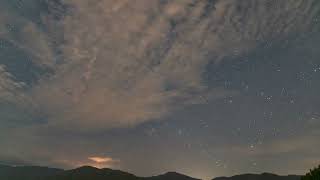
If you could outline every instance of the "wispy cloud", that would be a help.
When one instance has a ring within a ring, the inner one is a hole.
[[[296,12],[312,11],[311,2],[298,1],[294,3],[276,2],[259,2],[251,1],[241,2],[232,0],[211,2],[207,1],[176,1],[172,2],[154,1],[117,1],[107,0],[96,2],[79,1],[65,1],[74,7],[73,13],[63,20],[65,43],[62,47],[64,59],[64,63],[56,68],[56,75],[49,79],[43,79],[42,83],[34,89],[34,96],[42,103],[43,111],[57,115],[54,120],[74,124],[85,124],[86,129],[91,126],[108,127],[115,127],[128,126],[155,119],[167,114],[185,101],[189,101],[211,90],[207,89],[202,77],[207,64],[213,61],[217,63],[225,56],[240,55],[255,47],[256,43],[269,39],[276,39],[286,34],[304,31],[311,28],[308,24],[312,14],[308,15],[307,21]],[[267,13],[270,6],[277,8],[273,14]],[[285,14],[290,19],[278,19]],[[266,26],[275,26],[266,30]],[[172,103],[178,101],[182,103]]]
[[[102,167],[109,167],[109,168],[114,166],[114,165],[119,163],[120,161],[121,160],[117,160],[110,157],[89,157],[88,159],[95,163],[95,165],[94,166],[99,168]]]
[[[179,108],[183,107],[189,103],[203,103],[202,99],[220,98],[229,93],[222,88],[214,89],[208,88],[204,78],[208,63],[218,63],[226,56],[238,56],[252,50],[261,42],[280,39],[297,33],[301,33],[313,30],[312,19],[319,7],[312,6],[314,1],[305,1],[301,0],[289,2],[283,1],[238,1],[234,0],[212,1],[174,0],[176,1],[144,0],[136,1],[118,0],[86,1],[82,0],[64,0],[65,4],[73,9],[57,20],[53,19],[54,15],[44,16],[43,21],[46,30],[22,17],[20,24],[22,31],[18,32],[20,39],[5,28],[1,26],[1,38],[6,39],[21,49],[33,55],[32,63],[44,69],[50,69],[51,74],[38,77],[38,82],[28,87],[28,91],[21,93],[32,100],[33,107],[47,118],[50,125],[72,129],[127,127],[160,118]],[[5,71],[5,63],[2,67],[2,94],[15,92],[23,83],[10,78],[10,72]],[[9,16],[2,16],[1,22],[8,21]],[[53,42],[50,37],[64,37]],[[50,4],[48,9],[56,9],[55,4]],[[273,14],[269,13],[269,8],[273,8]]]

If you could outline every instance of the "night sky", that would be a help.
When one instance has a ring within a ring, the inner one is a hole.
[[[320,1],[316,0],[0,0],[0,164],[17,165],[37,165],[70,169],[85,165],[125,170],[140,176],[149,176],[174,171],[201,178],[210,178],[245,173],[271,172],[281,174],[303,174],[320,162],[320,58]]]

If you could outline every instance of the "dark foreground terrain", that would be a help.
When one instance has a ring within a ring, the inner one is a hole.
[[[238,175],[230,177],[222,177],[212,179],[214,180],[300,180],[301,178],[301,176],[294,175],[284,176],[280,176],[273,174],[268,173],[264,173],[262,174],[248,174]]]
[[[92,167],[86,166],[71,170],[65,170],[52,168],[29,166],[31,167],[24,166],[18,167],[4,166],[0,165],[0,180],[200,180],[193,178],[174,172],[169,172],[162,175],[150,177],[138,177],[132,174],[117,170],[107,169],[100,169]],[[299,180],[301,176],[279,176],[272,174],[265,173],[260,175],[254,174],[249,174],[239,175],[231,177],[223,177],[215,178],[212,180]]]
[[[138,177],[132,174],[117,170],[105,169],[100,169],[92,167],[86,166],[71,170],[66,170],[50,168],[42,167],[18,167],[4,166],[0,166],[0,180],[200,180],[193,178],[177,173],[173,172],[169,172],[162,175],[150,177]]]

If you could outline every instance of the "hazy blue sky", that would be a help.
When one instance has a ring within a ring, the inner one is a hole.
[[[176,171],[196,177],[204,178],[250,172],[272,172],[282,174],[301,174],[320,162],[320,94],[320,24],[320,2],[315,0],[85,0],[0,0],[0,163],[15,165],[36,165],[69,168],[85,165],[120,169],[144,176],[158,174],[168,171]]]

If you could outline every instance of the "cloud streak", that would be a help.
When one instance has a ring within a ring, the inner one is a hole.
[[[43,22],[47,30],[42,30],[33,23],[29,22],[24,23],[22,30],[19,34],[22,38],[13,38],[12,33],[1,27],[1,38],[8,40],[19,48],[35,56],[31,63],[44,69],[50,69],[53,73],[38,77],[38,82],[28,87],[28,91],[17,90],[24,84],[10,78],[10,72],[5,71],[6,65],[1,65],[1,94],[18,92],[32,101],[33,107],[47,118],[50,126],[74,129],[108,128],[133,126],[147,121],[159,119],[167,114],[192,102],[202,103],[201,99],[221,98],[230,93],[222,88],[214,89],[208,88],[204,76],[207,72],[207,65],[211,63],[217,64],[226,57],[240,56],[252,50],[261,43],[271,40],[275,41],[284,39],[289,36],[314,30],[313,19],[319,9],[312,0],[306,1],[301,0],[289,1],[238,1],[234,0],[212,1],[177,0],[171,1],[156,0],[152,1],[146,0],[133,1],[125,0],[104,0],[96,1],[74,0],[65,0],[60,2],[70,8],[61,15],[61,11],[53,11],[59,9],[55,3],[48,5],[53,14],[43,16]],[[51,37],[62,37],[55,48]],[[59,15],[60,19],[52,19]],[[273,13],[268,13],[272,7]],[[54,28],[60,28],[57,33]]]

